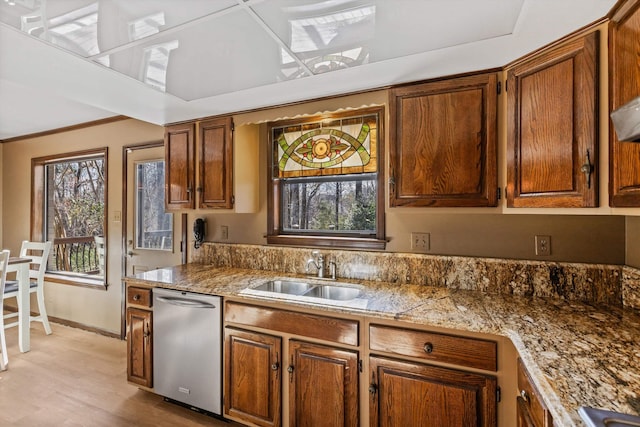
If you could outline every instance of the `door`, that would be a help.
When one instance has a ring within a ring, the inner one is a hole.
[[[126,249],[125,253],[126,275],[130,275],[145,271],[168,266],[176,265],[181,263],[180,242],[180,235],[174,231],[179,228],[180,217],[171,213],[167,213],[165,209],[164,176],[165,169],[164,146],[162,142],[150,145],[128,147],[125,153],[126,169],[126,227],[124,227]]]
[[[358,395],[358,353],[354,351],[335,348],[328,346],[292,340],[289,346],[289,353],[291,364],[288,369],[289,377],[290,426],[303,427],[323,426],[346,427],[355,427],[359,426],[358,409],[359,402]]]
[[[375,357],[370,357],[370,367],[372,375],[370,389],[370,427],[393,427],[397,426],[408,427],[428,426],[451,427],[497,427],[496,408],[496,392],[497,382],[495,377],[452,369]]]
[[[225,331],[225,414],[251,423],[255,425],[266,427],[280,426],[281,420],[281,395],[280,380],[281,364],[280,360],[282,341],[280,337],[255,332],[245,331],[227,327]]]

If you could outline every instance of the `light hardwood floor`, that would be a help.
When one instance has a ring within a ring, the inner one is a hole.
[[[0,372],[0,426],[92,426],[186,426],[217,426],[238,427],[238,424],[221,421],[164,401],[160,396],[139,389],[126,383],[126,342],[58,324],[52,324],[53,334],[46,336],[41,325],[35,322],[31,329],[31,352],[20,353],[18,347],[17,328],[6,329],[9,360],[8,370]]]

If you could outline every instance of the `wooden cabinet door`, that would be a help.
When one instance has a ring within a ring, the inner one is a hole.
[[[260,333],[245,331],[227,327],[225,333],[225,414],[261,426],[279,426],[281,422],[281,394],[280,379],[281,367],[281,338]]]
[[[640,39],[637,35],[640,31],[640,2],[630,8],[624,9],[630,2],[619,2],[618,9],[614,11],[610,26],[609,37],[609,94],[610,112],[625,104],[640,95],[640,68],[637,63],[640,55]],[[610,207],[635,207],[640,206],[640,143],[619,142],[611,120],[609,124],[610,134],[610,165],[609,169],[610,177]]]
[[[290,365],[288,369],[289,373],[289,402],[290,426],[305,427],[320,427],[324,426],[341,427],[357,427],[359,423],[358,408],[359,404],[358,395],[358,353],[354,351],[344,350],[331,347],[292,340],[289,346]]]
[[[556,47],[528,58],[508,70],[507,88],[508,116],[507,167],[507,203],[509,207],[596,207],[598,203],[597,149],[598,145],[597,121],[598,117],[597,89],[598,79],[598,32],[594,32],[583,37],[560,44]]]
[[[195,126],[192,122],[187,124],[165,127],[165,202],[167,210],[189,208],[195,208],[195,203],[194,193],[195,169],[194,147],[195,141]]]
[[[152,333],[152,311],[144,310],[133,308],[128,308],[126,313],[127,335],[127,377],[128,381],[150,388],[153,386],[153,371],[152,366],[153,356]]]
[[[497,139],[496,135],[497,99],[497,78],[495,72],[391,89],[390,94],[390,206],[497,206]]]
[[[233,124],[231,116],[207,121],[199,123],[199,142],[200,146],[199,169],[199,208],[233,208],[233,143],[232,130]]]
[[[496,407],[496,393],[497,381],[495,377],[451,369],[375,357],[370,357],[371,376],[370,397],[370,425],[377,427],[416,427],[427,426],[450,427],[482,427],[497,426]]]

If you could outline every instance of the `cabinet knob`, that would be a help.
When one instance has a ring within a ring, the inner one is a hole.
[[[520,391],[520,395],[525,402],[529,403],[530,400],[527,391],[523,389],[523,390]]]
[[[291,374],[294,372],[294,368],[293,365],[289,365],[287,369],[287,371],[290,375]]]
[[[279,368],[279,364],[280,363],[276,362],[271,365],[271,369],[274,371],[277,371]]]
[[[375,395],[377,392],[377,385],[375,384],[370,384],[369,389],[368,389],[370,394]]]
[[[139,294],[135,294],[133,297],[134,302],[135,301],[139,301],[141,297],[140,296]]]
[[[425,343],[423,348],[425,352],[429,354],[433,352],[433,344],[429,342]]]

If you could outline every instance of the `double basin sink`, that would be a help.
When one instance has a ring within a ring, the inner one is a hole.
[[[360,298],[362,293],[361,287],[354,285],[337,283],[327,284],[310,283],[297,280],[269,280],[255,287],[247,288],[240,292],[242,294],[280,299],[292,301],[356,308],[366,308],[368,302],[366,299]]]
[[[254,290],[281,294],[319,298],[338,301],[347,301],[352,300],[360,296],[361,291],[357,288],[337,285],[324,285],[312,284],[304,282],[284,280],[272,280],[264,283],[257,287],[253,288]]]

